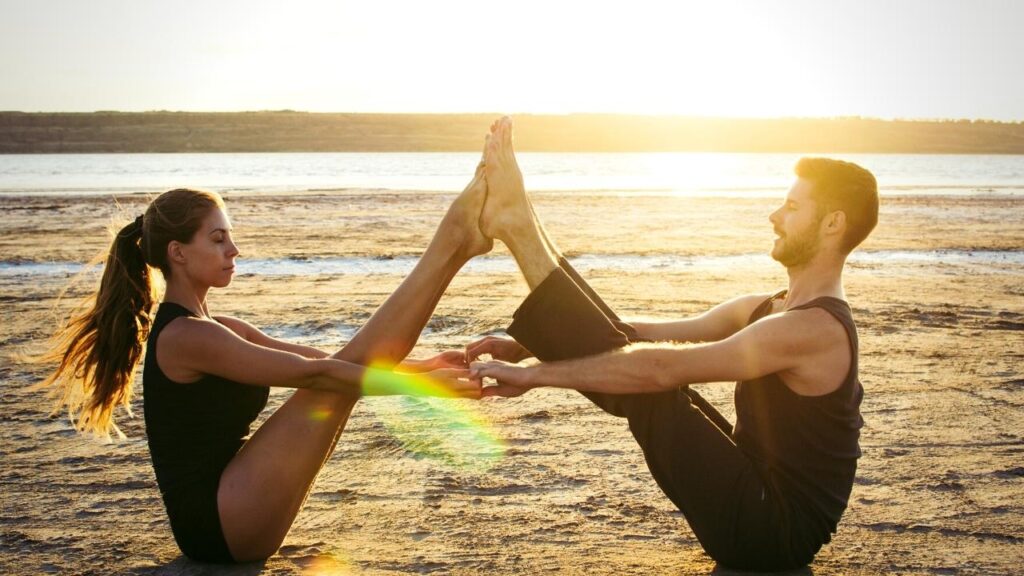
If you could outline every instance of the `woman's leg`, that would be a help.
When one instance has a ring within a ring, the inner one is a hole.
[[[228,465],[221,477],[217,500],[224,535],[232,555],[238,562],[266,558],[277,550],[291,526],[309,491],[318,472],[331,453],[354,405],[354,400],[327,391],[297,390],[252,436]],[[479,232],[478,218],[486,196],[486,185],[480,168],[467,189],[452,204],[427,249],[411,273],[342,350],[332,357],[360,364],[377,363],[396,365],[410,352],[452,278],[469,259],[490,249],[492,243]]]

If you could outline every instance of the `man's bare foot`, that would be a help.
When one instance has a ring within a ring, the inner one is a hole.
[[[561,257],[561,252],[548,235],[528,194],[525,194],[526,200],[529,207],[534,222],[543,240],[549,251],[557,260]],[[490,133],[494,135],[504,118],[493,121],[490,127]],[[486,156],[486,145],[485,147],[485,158]]]
[[[459,243],[459,252],[467,259],[489,252],[493,246],[493,240],[483,234],[479,226],[480,216],[485,203],[488,191],[483,162],[477,166],[474,177],[459,196],[455,199],[449,208],[439,228],[438,233],[445,233]]]
[[[534,226],[532,209],[525,191],[522,174],[518,166],[512,145],[512,123],[510,118],[504,117],[492,126],[492,133],[488,138],[485,150],[485,167],[488,190],[487,199],[480,217],[480,228],[486,237],[499,239],[508,244],[509,238],[522,232],[524,228]]]

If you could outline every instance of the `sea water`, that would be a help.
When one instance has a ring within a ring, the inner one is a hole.
[[[0,155],[0,194],[99,195],[142,192],[151,193],[179,187],[199,188],[225,193],[336,193],[377,191],[448,192],[461,190],[471,177],[480,155],[473,153],[170,153],[166,154],[52,154]],[[520,153],[518,157],[529,190],[621,194],[749,197],[782,195],[793,179],[792,167],[803,154],[715,153]],[[828,154],[868,167],[877,177],[882,195],[945,195],[1024,194],[1024,155]]]

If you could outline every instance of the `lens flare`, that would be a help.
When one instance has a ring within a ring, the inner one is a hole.
[[[300,572],[305,576],[339,576],[356,574],[359,572],[352,563],[336,554],[320,554],[311,560]]]
[[[397,397],[387,401],[377,401],[372,404],[374,411],[389,433],[401,443],[403,449],[418,458],[425,458],[451,467],[476,471],[487,471],[504,456],[505,446],[496,431],[495,426],[480,410],[474,400],[451,398],[455,395],[447,387],[421,375],[401,374],[381,382],[378,373],[374,379],[375,392],[383,393],[381,386],[387,386],[386,392]],[[387,366],[377,363],[370,366],[379,370],[387,370]]]
[[[309,416],[311,420],[318,422],[322,422],[326,421],[330,418],[333,413],[333,410],[322,408],[320,409],[315,409],[311,411]]]

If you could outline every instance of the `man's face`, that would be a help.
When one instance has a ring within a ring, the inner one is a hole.
[[[783,205],[770,215],[769,219],[773,226],[774,231],[778,236],[775,241],[771,253],[772,258],[789,268],[800,266],[810,261],[818,251],[821,243],[820,230],[821,217],[817,204],[811,196],[812,182],[798,178],[789,191]]]

